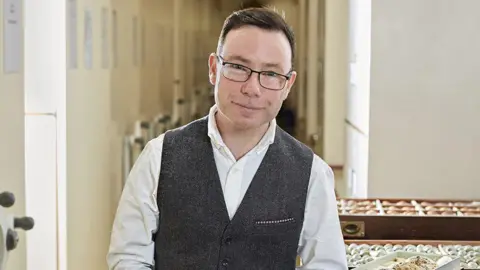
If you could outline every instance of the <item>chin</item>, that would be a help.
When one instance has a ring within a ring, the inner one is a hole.
[[[232,121],[235,127],[240,130],[253,129],[257,128],[262,125],[254,121],[238,120],[234,120]]]
[[[270,121],[264,121],[262,120],[263,118],[259,116],[257,117],[245,117],[241,115],[238,116],[229,118],[231,121],[237,129],[255,129],[260,127],[268,123]]]

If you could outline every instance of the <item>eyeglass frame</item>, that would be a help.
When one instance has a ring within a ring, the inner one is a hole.
[[[223,67],[227,64],[241,66],[239,67],[245,68],[245,69],[250,71],[246,79],[244,80],[235,80],[228,78],[224,75],[223,70],[222,71],[222,76],[229,80],[236,82],[245,82],[249,80],[253,73],[257,73],[258,75],[258,79],[257,77],[259,84],[264,88],[273,91],[282,91],[285,87],[290,79],[292,75],[293,70],[290,70],[287,74],[287,75],[282,74],[272,71],[258,71],[241,64],[225,61],[225,59],[221,56],[217,54],[216,55],[222,66]],[[263,86],[260,79],[261,74],[265,74],[263,73],[274,73],[272,74],[278,75],[285,78],[286,79],[284,84],[280,89],[276,89]]]

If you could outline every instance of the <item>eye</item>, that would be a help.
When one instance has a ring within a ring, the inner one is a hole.
[[[229,64],[230,66],[231,67],[235,69],[244,70],[246,69],[241,65],[235,64]]]
[[[263,74],[269,77],[276,77],[279,75],[277,73],[273,72],[263,72]]]

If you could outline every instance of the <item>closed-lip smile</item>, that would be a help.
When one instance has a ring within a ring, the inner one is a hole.
[[[262,108],[250,106],[248,105],[244,105],[239,103],[233,102],[235,104],[241,107],[252,110],[261,110]]]

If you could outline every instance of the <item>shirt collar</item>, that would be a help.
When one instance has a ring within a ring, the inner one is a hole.
[[[208,117],[208,135],[210,138],[213,146],[214,146],[218,149],[226,146],[221,136],[216,123],[215,115],[218,110],[217,105],[213,105],[210,109]],[[276,120],[275,118],[269,123],[269,127],[267,131],[255,148],[258,154],[265,150],[268,146],[274,142],[275,135],[276,129]]]

